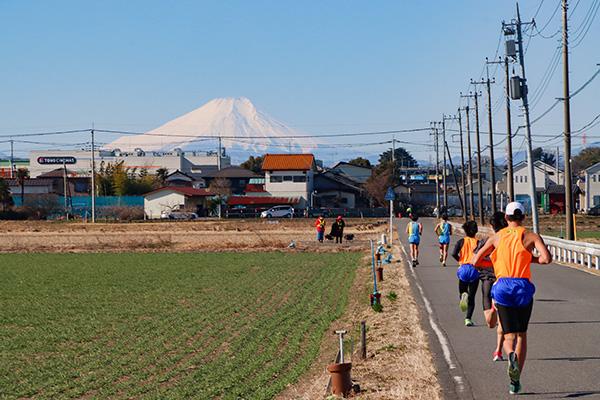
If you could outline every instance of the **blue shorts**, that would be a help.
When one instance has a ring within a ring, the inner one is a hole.
[[[450,242],[450,236],[446,235],[443,235],[439,236],[439,243],[443,245],[448,245]]]
[[[492,287],[491,293],[493,298],[496,303],[506,307],[527,307],[533,300],[533,296],[535,292],[535,286],[531,283],[529,279],[523,278],[499,278]]]
[[[410,235],[408,239],[409,243],[412,244],[419,245],[420,243],[420,237],[415,235]]]
[[[471,264],[462,264],[457,271],[457,275],[458,279],[464,282],[469,283],[473,282],[479,279],[479,271]]]

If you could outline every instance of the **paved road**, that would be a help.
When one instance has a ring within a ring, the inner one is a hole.
[[[600,398],[600,277],[559,265],[532,266],[532,279],[537,288],[532,319],[529,328],[529,352],[522,381],[523,393],[527,399],[576,398]],[[422,219],[424,233],[421,243],[420,265],[409,274],[423,313],[423,322],[429,331],[430,337],[446,398],[453,399],[491,399],[514,398],[508,394],[508,379],[506,373],[506,363],[492,362],[491,358],[496,339],[495,332],[486,327],[481,305],[481,291],[477,296],[477,307],[474,315],[475,327],[468,328],[464,326],[464,316],[458,308],[458,293],[456,273],[457,263],[451,260],[446,268],[440,267],[435,235],[433,231],[436,222],[432,219]],[[407,220],[401,219],[397,223],[403,247],[409,255],[405,231]],[[453,235],[451,247],[459,237]]]

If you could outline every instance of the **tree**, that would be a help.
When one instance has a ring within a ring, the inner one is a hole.
[[[25,168],[19,168],[16,172],[16,177],[21,189],[21,204],[24,204],[24,193],[25,189],[24,188],[25,182],[29,177],[29,171]]]
[[[590,147],[582,150],[577,156],[573,157],[573,168],[575,172],[578,172],[588,168],[596,163],[600,162],[600,147]]]
[[[408,151],[401,147],[395,149],[394,153],[397,166],[397,168],[401,166],[404,167],[417,167],[418,165],[417,161],[413,157]],[[388,150],[380,155],[379,159],[379,163],[382,164],[392,160],[392,151]]]
[[[219,218],[221,218],[223,201],[225,197],[231,195],[231,183],[229,180],[222,178],[216,178],[210,182],[209,187],[209,191],[216,195],[216,200],[211,207],[216,206]]]
[[[380,168],[378,168],[374,171],[372,176],[368,179],[364,185],[366,190],[374,201],[380,206],[384,206],[386,202],[384,198],[387,190],[392,184],[392,176],[391,163],[387,163]],[[389,168],[384,168],[386,164]]]
[[[158,168],[156,172],[156,184],[160,187],[161,187],[165,185],[166,179],[169,173],[167,168]]]
[[[532,155],[533,161],[537,161],[539,160],[549,165],[555,165],[555,155],[551,153],[549,153],[543,150],[543,148],[539,147],[532,150]]]
[[[0,177],[0,204],[2,208],[2,211],[6,211],[6,209],[14,205],[14,202],[8,185],[4,179]]]
[[[264,158],[263,156],[259,156],[255,157],[254,156],[250,156],[246,161],[240,164],[241,167],[252,171],[256,173],[261,173],[262,171],[262,165]]]
[[[348,161],[348,164],[361,167],[371,168],[372,166],[369,160],[362,157],[358,157]]]

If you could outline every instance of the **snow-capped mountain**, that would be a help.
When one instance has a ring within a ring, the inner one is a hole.
[[[317,142],[310,138],[290,138],[290,136],[306,135],[285,125],[281,122],[256,109],[250,100],[243,98],[223,98],[213,99],[199,108],[172,120],[159,127],[140,135],[128,136],[121,137],[106,146],[107,149],[119,149],[123,151],[132,151],[138,147],[146,151],[170,151],[176,148],[184,150],[214,149],[218,137],[222,137],[222,145],[229,150],[242,150],[250,152],[283,152],[287,151],[302,152],[311,151],[317,147]]]

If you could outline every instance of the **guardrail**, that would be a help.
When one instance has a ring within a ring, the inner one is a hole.
[[[584,266],[591,269],[600,270],[600,245],[585,242],[575,241],[571,241],[550,236],[541,235],[551,254],[553,261]],[[478,232],[491,235],[492,231],[489,227],[480,227]],[[453,222],[451,224],[455,230],[462,231],[461,224]]]

